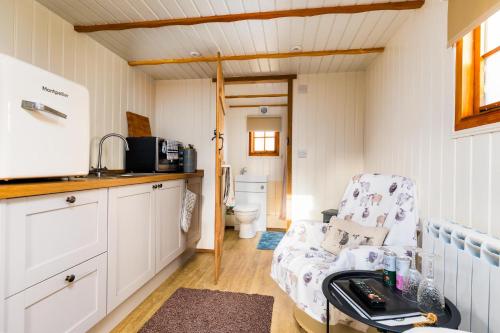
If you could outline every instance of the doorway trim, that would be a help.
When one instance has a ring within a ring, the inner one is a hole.
[[[293,136],[293,93],[294,89],[293,84],[295,79],[297,79],[297,74],[290,74],[286,75],[277,75],[255,76],[227,77],[224,78],[224,85],[239,84],[247,84],[270,83],[287,83],[287,139],[286,143],[287,147],[287,169],[286,167],[287,176],[286,180],[287,208],[291,207],[292,191],[293,193],[292,184],[292,172]],[[288,230],[291,223],[291,216],[287,213],[286,221]],[[211,81],[217,82],[216,77]]]

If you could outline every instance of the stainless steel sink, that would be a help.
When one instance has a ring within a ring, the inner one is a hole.
[[[156,175],[156,173],[115,173],[109,172],[111,173],[101,173],[100,177],[98,175],[94,173],[90,173],[86,178],[110,179],[127,178],[142,177]],[[76,178],[73,180],[81,179],[85,179],[83,178]]]
[[[115,175],[116,178],[138,177],[149,176],[156,175],[156,173],[126,173],[122,174]]]

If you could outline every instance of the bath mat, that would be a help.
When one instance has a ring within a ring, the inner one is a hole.
[[[146,323],[139,332],[144,333],[167,333],[171,332],[180,333],[186,333],[195,332],[199,333],[228,332],[270,333],[274,298],[270,296],[199,289],[179,288],[159,309]]]
[[[274,250],[277,246],[285,234],[284,232],[269,232],[265,231],[267,232],[262,233],[260,240],[257,246],[257,249],[262,250]]]

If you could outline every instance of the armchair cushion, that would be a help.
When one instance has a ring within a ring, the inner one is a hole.
[[[327,227],[327,230],[324,239],[321,244],[322,248],[331,253],[338,255],[342,249],[357,247],[360,245],[382,245],[389,229],[381,227],[364,227],[354,222],[332,218]]]

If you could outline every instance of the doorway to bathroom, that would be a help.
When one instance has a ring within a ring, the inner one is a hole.
[[[246,181],[242,174],[251,178],[266,177],[267,201],[265,206],[261,208],[260,214],[265,216],[265,228],[283,230],[287,228],[287,201],[290,197],[291,191],[291,164],[291,139],[293,88],[293,77],[287,76],[277,76],[264,78],[249,77],[247,81],[226,81],[226,100],[228,107],[228,111],[226,115],[226,136],[229,143],[226,153],[226,161],[232,168],[235,181],[242,185]],[[231,211],[226,216],[226,226],[239,230],[239,221]],[[236,200],[248,197],[236,191]],[[237,181],[242,178],[242,182]]]
[[[243,173],[248,177],[267,178],[266,183],[267,199],[264,211],[260,213],[265,215],[266,220],[264,230],[286,230],[290,222],[290,207],[292,188],[292,166],[291,159],[292,149],[293,83],[297,75],[277,75],[275,76],[243,77],[232,77],[223,79],[222,88],[224,95],[219,97],[221,112],[225,109],[224,118],[224,137],[226,144],[222,153],[221,168],[223,163],[230,165],[233,173],[233,181]],[[227,215],[222,197],[216,208],[221,214],[219,223],[216,222],[215,249],[216,271],[216,280],[220,277],[225,227],[239,229],[238,224],[231,209]],[[222,183],[217,182],[221,187],[221,192],[216,193],[216,198],[223,194]]]

